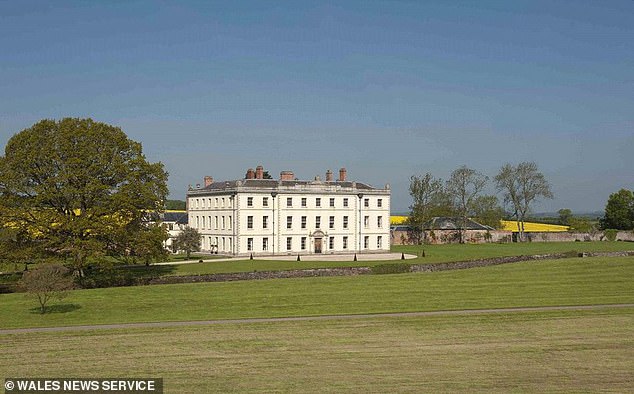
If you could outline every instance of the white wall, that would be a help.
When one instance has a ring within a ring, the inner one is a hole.
[[[390,200],[389,191],[367,192],[361,200],[353,193],[336,193],[313,190],[302,193],[294,190],[281,191],[273,198],[270,190],[251,190],[237,193],[235,205],[230,193],[193,196],[189,197],[189,225],[199,230],[203,236],[202,247],[203,251],[210,251],[213,245],[218,245],[218,253],[243,255],[256,254],[309,254],[315,252],[315,231],[319,230],[323,232],[322,245],[322,253],[341,253],[389,251],[390,245]],[[306,216],[306,227],[302,228],[301,222],[302,216]],[[301,248],[302,236],[306,238],[305,250]],[[250,237],[253,241],[252,251],[247,249]],[[291,238],[291,248],[287,251],[287,238]],[[349,225],[344,229],[344,219],[347,215]],[[330,227],[330,216],[334,217],[334,227]],[[291,217],[291,228],[287,228],[287,219]],[[344,237],[348,237],[347,248],[344,248]],[[292,206],[287,205],[287,198],[292,198]],[[334,198],[334,207],[330,206],[330,198]],[[317,217],[321,218],[319,229],[316,222]],[[252,228],[249,228],[249,217],[252,217]],[[344,201],[347,197],[349,206],[344,207]],[[306,198],[306,206],[302,206],[302,198]],[[333,248],[330,247],[330,237],[333,237]],[[321,199],[321,206],[317,206],[317,199]],[[378,243],[378,236],[382,239],[380,247]],[[368,219],[367,227],[364,219],[367,215]],[[365,237],[369,237],[366,249]],[[264,228],[264,217],[268,219]],[[381,216],[381,227],[377,221]],[[224,216],[225,226],[221,225]],[[378,206],[379,198],[383,204]],[[263,203],[266,197],[268,204]],[[216,217],[219,223],[216,228]],[[367,198],[368,206],[364,206]]]

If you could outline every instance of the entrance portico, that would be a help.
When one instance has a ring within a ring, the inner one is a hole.
[[[322,254],[323,252],[323,239],[327,236],[322,231],[318,229],[313,232],[310,236],[313,240],[312,245],[313,243],[313,253],[318,254]]]

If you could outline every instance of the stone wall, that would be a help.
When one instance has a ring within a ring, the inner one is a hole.
[[[581,242],[596,241],[608,241],[603,232],[580,233],[572,232],[533,232],[531,233],[526,233],[528,242],[572,242],[577,241]],[[634,242],[634,232],[630,231],[619,231],[616,236],[616,241],[627,241]]]
[[[340,268],[330,268],[277,271],[258,271],[234,273],[205,274],[201,275],[175,276],[165,276],[156,278],[140,279],[137,284],[142,285],[167,284],[210,282],[218,282],[237,281],[290,278],[313,277],[342,276],[353,276],[370,274],[372,270],[368,267],[344,267]]]
[[[572,242],[607,241],[604,232],[597,232],[586,233],[566,232],[529,232],[525,233],[528,242]],[[509,231],[495,230],[496,231],[466,230],[466,242],[471,243],[512,242],[512,238],[513,232]],[[454,230],[435,230],[433,231],[426,231],[427,243],[432,244],[458,243],[458,232]],[[409,245],[415,243],[410,237],[407,231],[393,231],[391,239],[392,245]],[[616,236],[616,241],[625,241],[634,242],[634,231],[619,231]]]
[[[465,237],[466,243],[489,243],[512,242],[512,232],[497,230],[492,231],[480,230],[465,230]],[[459,232],[456,230],[434,230],[432,231],[425,231],[426,243],[431,244],[436,244],[459,243]],[[415,244],[415,240],[412,239],[407,231],[393,231],[391,238],[392,245],[408,245]]]
[[[445,263],[417,264],[411,266],[411,272],[430,272],[465,269],[490,266],[503,264],[541,260],[569,258],[576,257],[615,257],[634,256],[634,251],[619,251],[615,252],[597,252],[575,253],[571,252],[565,253],[554,253],[537,255],[517,256],[512,256],[454,262]]]

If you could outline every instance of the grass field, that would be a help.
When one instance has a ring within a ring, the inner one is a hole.
[[[427,245],[421,246],[392,246],[392,251],[420,255],[425,251],[425,257],[407,260],[408,263],[417,264],[437,263],[496,257],[553,253],[560,253],[572,251],[581,252],[606,252],[613,251],[634,250],[634,243],[622,242],[552,242],[550,243],[470,244]],[[298,261],[250,260],[198,263],[158,268],[167,275],[190,275],[237,272],[300,269],[362,266],[372,266],[392,262],[399,263],[401,260],[385,261],[360,261],[354,262],[351,254],[350,261],[344,262],[326,261],[322,262],[314,261]]]
[[[634,250],[634,243],[624,242],[564,242],[536,243],[482,244],[461,244],[406,246],[402,245],[392,246],[392,252],[400,252],[421,256],[424,249],[425,257],[407,260],[411,264],[428,264],[496,257],[571,252],[602,252]],[[154,266],[146,267],[141,265],[127,269],[135,275],[142,276],[173,275],[194,275],[222,273],[323,268],[373,266],[388,263],[400,263],[400,260],[384,261],[353,261],[353,255],[350,255],[350,261],[299,261],[253,260],[209,261],[202,263],[162,266]],[[223,256],[197,255],[192,255],[192,259],[216,259]],[[184,259],[184,255],[172,255],[169,261],[180,261]],[[17,268],[21,269],[24,267],[12,265],[4,269],[8,271],[12,271]],[[16,281],[14,277],[6,277],[5,281]]]
[[[443,316],[419,318],[372,318],[359,320],[284,322],[150,329],[100,330],[69,333],[32,333],[0,335],[0,369],[3,376],[58,377],[163,377],[167,393],[210,392],[556,392],[634,392],[634,308],[593,311],[496,314],[472,316]]]
[[[199,326],[136,328],[0,334],[0,377],[163,377],[166,392],[444,392],[451,391],[466,392],[634,392],[634,307],[608,308],[592,310],[542,311],[395,317],[245,323],[241,322]],[[97,289],[73,291],[63,303],[54,304],[53,313],[38,315],[35,301],[22,294],[0,294],[0,328],[52,326],[130,322],[350,314],[539,306],[634,303],[634,257],[596,257],[525,262],[465,270],[412,274],[289,279]]]
[[[298,316],[375,313],[406,311],[419,311],[559,305],[634,303],[634,257],[615,258],[577,258],[519,263],[483,268],[422,274],[372,275],[353,277],[310,278],[214,283],[167,285],[85,290],[73,291],[63,304],[54,306],[53,312],[42,316],[35,311],[36,301],[21,294],[0,294],[0,328],[27,327],[155,321],[198,320],[233,318]]]

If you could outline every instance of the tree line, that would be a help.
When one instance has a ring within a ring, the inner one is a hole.
[[[408,223],[414,229],[422,230],[426,222],[437,216],[450,216],[456,218],[458,223],[460,242],[464,242],[464,235],[467,222],[470,217],[482,224],[495,228],[500,228],[502,219],[506,216],[517,219],[518,225],[519,241],[525,240],[524,224],[532,205],[541,198],[554,198],[549,183],[534,162],[523,162],[516,165],[508,164],[503,165],[493,180],[496,190],[502,195],[503,203],[509,210],[508,214],[500,203],[497,196],[484,194],[489,180],[488,176],[466,166],[462,166],[453,171],[445,182],[429,173],[419,176],[415,175],[410,178],[409,191],[413,201]],[[424,236],[422,231],[418,231],[420,237]]]
[[[434,217],[447,216],[455,218],[459,226],[460,242],[464,241],[464,228],[469,217],[477,222],[497,229],[501,227],[501,220],[506,218],[517,220],[519,241],[525,241],[524,222],[530,218],[532,205],[541,199],[553,199],[550,184],[534,162],[523,162],[516,165],[508,163],[503,165],[492,180],[494,188],[502,197],[502,204],[496,195],[483,193],[490,180],[487,176],[466,166],[462,166],[452,172],[446,181],[429,173],[411,176],[409,190],[412,201],[408,223],[414,230],[413,237],[420,242],[424,236],[423,227]],[[606,204],[603,217],[594,221],[588,218],[575,216],[569,208],[559,209],[557,218],[547,218],[545,222],[569,226],[576,231],[587,232],[602,230],[634,230],[634,191],[622,189],[610,195]]]

